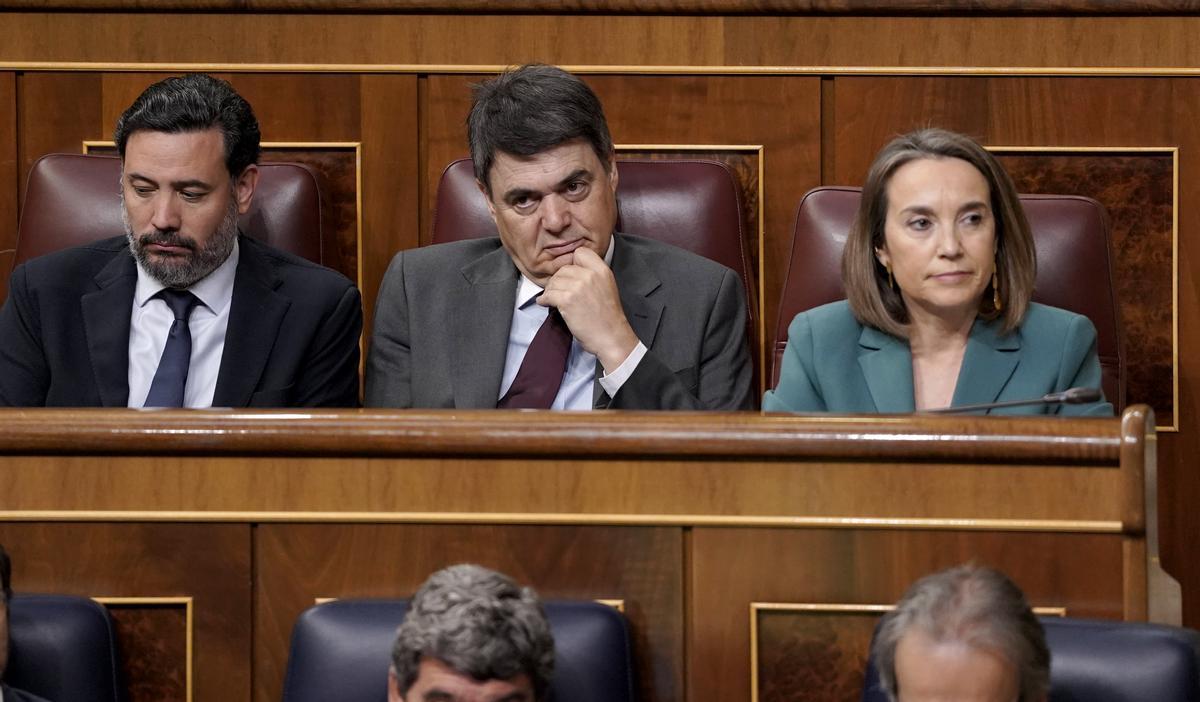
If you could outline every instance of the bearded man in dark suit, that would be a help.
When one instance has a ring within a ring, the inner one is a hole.
[[[121,190],[126,234],[36,258],[14,270],[8,299],[0,313],[0,406],[211,407],[357,406],[358,400],[358,343],[362,322],[360,294],[343,275],[239,235],[238,215],[247,212],[257,183],[261,132],[250,105],[226,82],[200,73],[167,79],[149,87],[118,120],[114,136],[122,161]]]

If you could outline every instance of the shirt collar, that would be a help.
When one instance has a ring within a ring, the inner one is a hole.
[[[202,303],[216,314],[220,314],[231,301],[234,281],[240,254],[239,241],[235,238],[232,250],[226,260],[212,272],[188,288]],[[164,284],[144,269],[140,262],[136,262],[138,274],[134,299],[136,306],[142,307],[162,290],[166,288]]]
[[[514,309],[520,310],[533,302],[536,297],[542,293],[543,287],[534,282],[522,273],[517,292]],[[611,267],[616,239],[615,235],[610,238],[609,245],[603,258],[604,262]]]

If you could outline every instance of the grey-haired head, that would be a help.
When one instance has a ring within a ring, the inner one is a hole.
[[[985,652],[1006,662],[1015,680],[1009,681],[1022,702],[1037,702],[1045,699],[1049,686],[1050,656],[1043,630],[1020,589],[1003,573],[986,567],[964,565],[927,576],[914,583],[892,611],[883,618],[872,648],[882,687],[892,701],[900,699],[903,675],[897,672],[898,649],[908,636],[938,644],[955,644],[972,650]],[[943,668],[936,673],[947,679],[952,672]]]
[[[403,698],[418,680],[423,659],[435,659],[457,673],[479,682],[494,680],[503,681],[527,676],[537,701],[546,700],[554,670],[554,644],[548,623],[536,594],[530,588],[518,586],[510,577],[477,565],[462,564],[445,568],[431,575],[414,596],[405,619],[398,630],[392,653],[392,667],[399,693]]]

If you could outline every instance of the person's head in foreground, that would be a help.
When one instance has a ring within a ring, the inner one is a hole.
[[[880,151],[869,169],[857,215],[848,237],[842,260],[843,279],[852,311],[864,323],[901,338],[912,337],[915,326],[968,327],[975,318],[1000,319],[1005,333],[1018,327],[1030,302],[1036,274],[1035,248],[1029,226],[1012,181],[995,157],[971,138],[942,129],[922,129],[894,139]]]
[[[543,285],[561,268],[573,262],[575,249],[588,248],[602,259],[606,255],[617,220],[616,193],[618,178],[613,145],[600,101],[588,85],[574,75],[554,66],[534,64],[513,69],[477,86],[468,120],[468,139],[476,178],[503,243],[518,269],[533,282]]]
[[[114,137],[122,162],[122,190],[123,216],[131,251],[144,270],[170,288],[187,288],[214,271],[231,255],[238,232],[238,215],[248,211],[258,177],[257,161],[260,153],[260,129],[250,105],[226,82],[203,73],[165,79],[148,87],[117,120]]]
[[[554,644],[548,623],[536,594],[530,588],[520,587],[509,577],[481,566],[465,564],[448,567],[431,575],[414,597],[394,643],[389,681],[389,702],[541,702],[547,699],[554,668]]]
[[[884,691],[893,702],[1045,702],[1049,687],[1050,655],[1042,628],[1019,588],[1000,571],[967,564],[925,577],[913,584],[894,609],[883,618],[873,645],[873,655]]]

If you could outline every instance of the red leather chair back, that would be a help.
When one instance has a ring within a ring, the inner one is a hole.
[[[757,317],[755,277],[750,266],[748,232],[744,231],[741,190],[728,165],[717,161],[618,159],[618,230],[668,243],[718,262],[737,272],[743,281],[748,308],[748,337],[751,342],[752,358],[757,359],[756,321]],[[463,158],[450,163],[443,173],[438,188],[432,235],[433,244],[498,235],[482,194],[477,187],[471,160]]]
[[[1122,332],[1112,273],[1108,219],[1103,206],[1090,198],[1060,195],[1020,195],[1032,231],[1037,254],[1037,277],[1033,300],[1088,316],[1097,329],[1103,391],[1119,413],[1125,406],[1125,364]],[[780,303],[771,368],[771,387],[777,384],[789,324],[797,313],[844,298],[840,269],[842,250],[861,198],[859,188],[824,186],[807,192],[797,208],[790,261]]]
[[[116,156],[51,154],[38,159],[31,170],[20,217],[14,266],[42,254],[122,234],[124,230],[121,219],[120,184],[121,162]],[[239,223],[244,233],[275,247],[320,264],[324,263],[321,223],[321,201],[316,175],[305,165],[293,163],[264,163],[259,165],[260,176],[249,211],[239,217]]]

